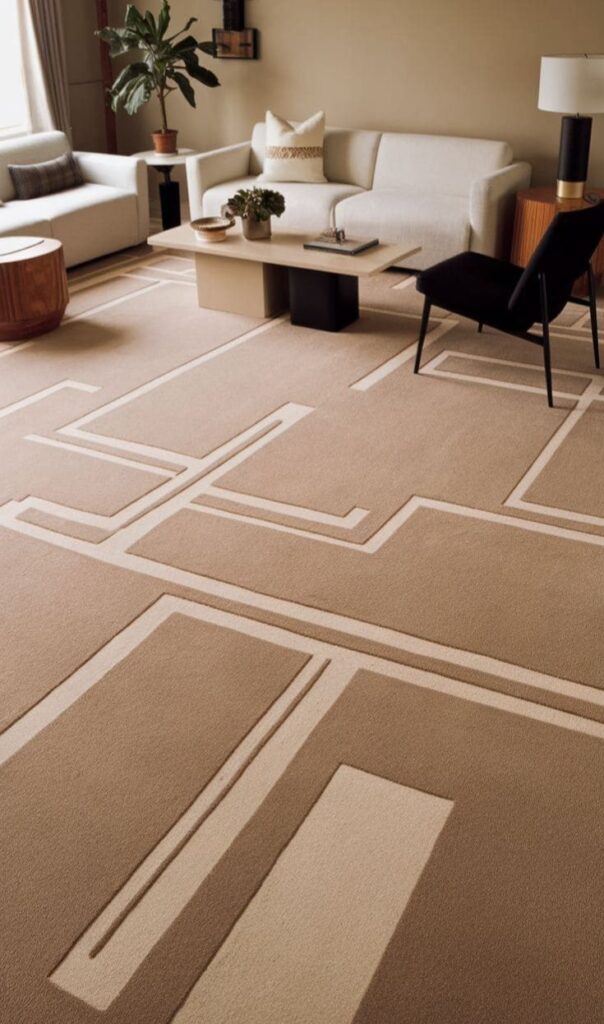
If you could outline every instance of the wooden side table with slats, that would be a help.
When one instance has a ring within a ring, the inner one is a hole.
[[[31,338],[54,330],[60,323],[66,308],[69,298],[62,243],[58,239],[24,236],[3,236],[0,240],[0,342]]]
[[[556,197],[555,185],[530,188],[517,193],[511,255],[511,262],[521,266],[526,266],[535,248],[557,212],[581,209],[604,197],[604,189],[587,187],[584,199],[560,199]],[[591,259],[597,286],[601,283],[604,273],[604,239]],[[589,293],[586,275],[577,282],[575,293],[579,296],[585,296]]]

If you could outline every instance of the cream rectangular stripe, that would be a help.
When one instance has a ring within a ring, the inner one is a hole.
[[[227,1021],[243,1021],[247,1024],[282,1024],[290,1019],[294,1006],[296,1024],[350,1024],[453,807],[451,801],[415,790],[342,764],[205,971],[174,1018],[172,1024],[223,1024]]]
[[[93,952],[103,941],[119,915],[140,892],[139,871],[135,872],[79,939],[50,977],[56,985],[99,1010],[107,1009],[195,894],[199,887],[253,816],[317,725],[347,687],[356,669],[355,661],[342,656],[339,663],[329,664],[303,699],[258,753],[239,779],[192,834],[175,858],[171,860],[94,956]],[[157,848],[153,851],[154,861],[161,867],[164,860],[163,851]],[[205,789],[199,799],[205,799]]]
[[[58,382],[39,391],[14,402],[0,409],[0,418],[4,418],[22,410],[27,407],[45,399],[58,392],[64,390],[71,389],[89,393],[95,393],[100,389],[96,386],[68,379],[63,381]]]
[[[408,362],[415,358],[416,350],[416,344],[414,340],[400,352],[366,375],[350,385],[351,390],[366,391]],[[443,320],[426,335],[426,343],[428,347],[445,334],[459,325],[457,320]]]

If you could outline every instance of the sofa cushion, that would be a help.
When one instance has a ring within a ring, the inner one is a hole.
[[[23,164],[41,162],[54,159],[70,151],[70,145],[66,135],[58,131],[36,133],[7,140],[0,141],[0,198],[6,201],[14,198],[15,193],[8,169],[8,164]]]
[[[285,181],[311,183],[322,183],[326,181],[323,171],[323,148],[325,128],[325,114],[321,111],[296,126],[267,110],[266,117],[266,145],[263,172],[259,180],[267,182]]]
[[[353,185],[366,189],[371,188],[381,133],[368,130],[355,130],[327,127],[325,131],[324,144],[324,174],[328,181]],[[250,174],[259,174],[263,172],[266,134],[265,123],[255,124],[252,135],[250,169]]]
[[[78,187],[83,184],[84,180],[80,169],[71,151],[51,160],[38,163],[16,164],[9,164],[8,168],[15,191],[17,200],[26,200]]]
[[[71,266],[129,246],[138,233],[138,219],[137,196],[108,186],[86,183],[79,188],[53,194],[22,202],[18,201],[10,202],[0,216],[0,222],[6,211],[18,206],[33,220],[47,220],[50,226],[50,235],[63,241],[66,266]]]
[[[511,148],[507,143],[487,140],[413,134],[385,133],[381,138],[378,150],[373,183],[375,189],[399,188],[425,195],[433,193],[468,197],[472,182],[506,166],[512,161],[513,155]]]
[[[330,226],[331,211],[342,199],[362,193],[360,187],[330,182],[323,184],[282,183],[276,182],[270,186],[284,196],[286,205],[285,213],[279,218],[272,218],[273,232],[299,232],[308,235],[317,235]],[[258,179],[253,176],[219,184],[207,190],[203,196],[203,216],[214,216],[220,213],[221,208],[238,189],[252,187],[258,183]]]
[[[421,251],[402,264],[417,269],[422,269],[469,248],[470,230],[467,198],[430,194],[422,196],[396,189],[368,191],[339,202],[336,208],[337,226],[344,229],[350,238],[378,237],[382,243],[408,240],[422,246]]]
[[[36,211],[30,210],[30,204],[14,200],[5,203],[0,211],[0,236],[15,235],[33,235],[43,237],[53,237],[50,221]]]

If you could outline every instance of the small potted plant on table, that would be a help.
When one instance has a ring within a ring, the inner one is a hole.
[[[251,240],[267,239],[271,237],[271,215],[280,217],[285,209],[285,201],[283,195],[279,192],[258,187],[254,187],[250,189],[241,189],[232,197],[228,200],[226,209],[234,215],[242,218],[242,230],[245,237]]]
[[[198,19],[192,16],[180,31],[167,37],[166,33],[170,24],[170,6],[167,0],[163,0],[157,18],[149,11],[142,15],[132,3],[127,6],[124,26],[119,28],[105,27],[96,33],[110,48],[110,57],[116,57],[134,51],[139,51],[139,57],[126,65],[118,75],[109,91],[112,109],[124,108],[128,114],[134,115],[154,94],[159,103],[161,114],[161,128],[151,133],[154,146],[157,153],[171,154],[177,152],[177,131],[168,127],[165,101],[172,92],[179,90],[192,107],[196,106],[195,94],[191,80],[212,88],[221,84],[213,73],[199,64],[197,50],[215,56],[215,48],[213,42],[201,42],[187,32]]]

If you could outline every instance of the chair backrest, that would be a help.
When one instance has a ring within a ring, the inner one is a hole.
[[[549,319],[554,319],[562,310],[571,296],[576,279],[587,271],[589,262],[604,233],[604,202],[600,202],[580,210],[557,213],[534,252],[508,303],[508,311],[519,320],[533,323],[541,320],[539,285],[539,276],[544,274],[546,281]]]

